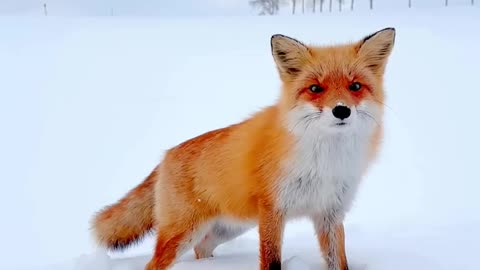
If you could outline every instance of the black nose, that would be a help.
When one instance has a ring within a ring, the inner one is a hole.
[[[345,106],[336,106],[332,111],[333,115],[337,118],[341,119],[342,120],[347,118],[350,116],[351,112],[350,108],[349,108]]]

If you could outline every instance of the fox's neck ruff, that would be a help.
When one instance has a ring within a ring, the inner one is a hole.
[[[311,108],[307,106],[294,109],[288,115],[286,122],[287,129],[294,137],[293,150],[290,156],[284,162],[282,168],[282,180],[278,186],[279,198],[279,205],[290,216],[297,216],[315,214],[327,214],[333,211],[338,215],[342,215],[349,209],[361,178],[362,170],[366,164],[370,139],[374,129],[375,122],[370,119],[357,115],[352,122],[342,126],[331,126],[327,110],[317,114],[312,114]]]

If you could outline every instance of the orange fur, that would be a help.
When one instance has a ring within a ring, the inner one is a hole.
[[[153,188],[157,175],[156,169],[142,183],[132,190],[123,198],[119,202],[107,207],[95,216],[93,222],[95,237],[98,243],[113,249],[123,249],[133,243],[138,241],[153,228],[154,219],[153,214],[154,203],[153,196]]]
[[[272,50],[283,85],[279,102],[234,125],[211,131],[188,140],[168,150],[163,160],[147,179],[118,202],[95,215],[93,226],[99,244],[112,248],[123,247],[138,240],[154,226],[158,233],[154,256],[147,266],[146,270],[164,270],[169,268],[181,253],[201,242],[211,230],[211,223],[220,218],[242,222],[259,224],[260,246],[260,270],[280,270],[282,235],[287,213],[278,208],[278,192],[284,164],[292,155],[296,144],[295,136],[285,127],[286,116],[295,105],[307,103],[319,108],[334,107],[339,98],[349,106],[359,105],[361,101],[370,100],[381,106],[384,98],[382,80],[388,51],[384,57],[377,56],[385,44],[393,43],[393,31],[389,30],[366,39],[346,45],[323,47],[307,46],[286,37],[272,36]],[[323,232],[318,238],[323,250],[328,250],[330,246],[336,246],[338,260],[341,268],[328,270],[345,270],[347,266],[345,251],[343,226],[336,223],[335,237],[326,238]],[[381,135],[381,125],[376,127],[370,141],[369,160],[373,159],[377,151]],[[353,81],[361,82],[364,87],[361,91],[353,93],[346,90]],[[325,90],[321,93],[309,92],[308,87],[313,84],[320,84]],[[197,258],[201,257],[196,245]]]
[[[321,249],[325,257],[328,257],[330,252],[334,251],[337,254],[332,254],[329,256],[334,256],[338,257],[338,268],[341,270],[348,270],[347,260],[345,248],[345,237],[344,228],[342,224],[341,224],[332,229],[334,231],[324,231],[319,234],[318,237]],[[333,268],[330,264],[328,268]],[[333,232],[334,236],[332,238],[331,235]],[[327,262],[327,264],[332,262]]]

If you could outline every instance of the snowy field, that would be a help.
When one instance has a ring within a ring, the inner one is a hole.
[[[89,234],[89,221],[94,212],[118,199],[145,177],[160,159],[165,149],[200,133],[239,121],[258,109],[274,102],[278,95],[279,80],[270,54],[270,35],[281,32],[309,43],[336,43],[353,40],[385,27],[397,27],[397,40],[386,74],[387,101],[386,136],[381,157],[366,178],[346,223],[347,254],[353,270],[478,270],[480,231],[480,180],[478,155],[480,132],[477,103],[480,96],[480,7],[422,9],[376,13],[364,12],[302,16],[254,17],[169,18],[87,17],[0,17],[0,167],[0,203],[2,239],[0,269],[87,270],[140,270],[150,258],[154,242],[152,238],[122,254],[106,254],[96,251]],[[192,251],[181,258],[173,270],[258,269],[258,239],[256,230],[245,235],[218,248],[213,259],[194,261]],[[311,224],[302,219],[287,225],[284,244],[284,259],[289,270],[324,269]]]

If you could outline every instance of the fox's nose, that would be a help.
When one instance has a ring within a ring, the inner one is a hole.
[[[332,111],[333,115],[337,118],[341,119],[342,120],[347,118],[350,116],[351,112],[350,108],[342,105],[337,105],[339,106],[334,107]]]

